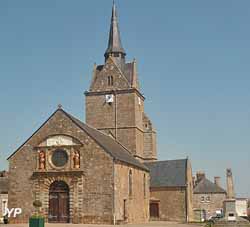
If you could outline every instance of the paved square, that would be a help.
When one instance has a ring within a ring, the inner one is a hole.
[[[119,225],[116,226],[120,227],[159,227],[200,227],[203,225],[201,224],[183,224],[172,222],[149,222],[151,223],[143,224],[137,224]],[[78,224],[46,224],[45,227],[84,227],[111,227],[114,225],[102,225]],[[0,224],[0,227],[27,227],[30,225],[26,224],[7,224],[9,225]]]

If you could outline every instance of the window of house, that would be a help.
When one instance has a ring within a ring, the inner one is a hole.
[[[206,198],[206,202],[210,202],[210,196],[207,196]]]
[[[130,170],[129,173],[129,196],[132,196],[132,170]]]
[[[205,202],[205,197],[203,195],[201,198],[201,202]]]
[[[108,76],[108,86],[113,86],[113,76]]]

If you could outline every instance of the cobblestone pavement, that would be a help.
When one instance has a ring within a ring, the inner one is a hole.
[[[203,225],[199,224],[183,224],[172,222],[149,222],[151,223],[143,224],[137,224],[121,225],[117,225],[117,227],[125,227],[123,226],[130,227],[200,227]],[[92,225],[84,224],[86,225],[80,224],[46,224],[45,227],[112,227],[112,225]],[[12,224],[6,225],[0,224],[0,227],[28,227],[28,224]]]

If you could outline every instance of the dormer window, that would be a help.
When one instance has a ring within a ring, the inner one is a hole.
[[[113,76],[108,76],[108,86],[113,86]]]

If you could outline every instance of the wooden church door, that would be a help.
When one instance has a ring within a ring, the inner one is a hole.
[[[49,212],[48,221],[54,223],[68,223],[69,221],[69,190],[68,186],[65,182],[61,181],[55,181],[55,182],[51,184],[49,194]]]

